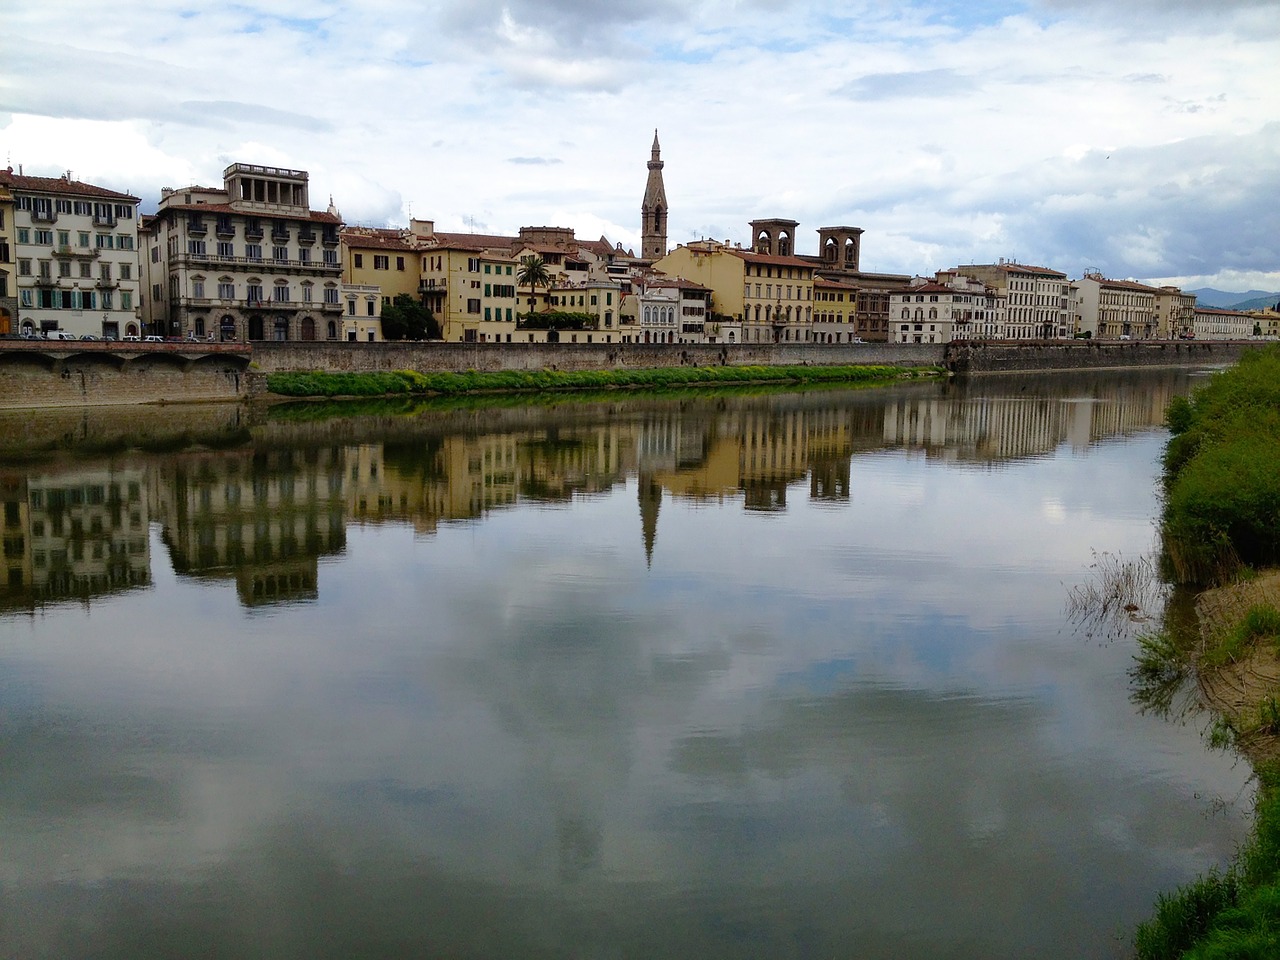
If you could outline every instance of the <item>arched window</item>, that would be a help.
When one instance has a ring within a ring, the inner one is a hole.
[[[910,313],[909,308],[905,307],[902,310],[901,319],[905,320],[909,319]]]
[[[289,339],[288,332],[288,319],[282,315],[275,318],[273,325],[273,339],[277,341],[285,341]]]
[[[937,320],[937,308],[930,308],[929,313],[929,320]]]
[[[329,320],[327,324],[327,339],[332,340],[337,339],[337,326],[335,320]]]
[[[305,341],[314,341],[316,338],[315,321],[312,317],[308,316],[301,319],[301,339]]]
[[[236,338],[236,327],[234,318],[229,315],[223,315],[219,321],[219,339],[223,341],[234,341]]]

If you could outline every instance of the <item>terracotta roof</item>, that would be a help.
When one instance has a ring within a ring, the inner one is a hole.
[[[430,244],[434,239],[437,246],[454,245],[465,245],[461,248],[483,249],[497,247],[510,247],[519,241],[518,237],[512,236],[436,231],[432,237],[423,238]]]
[[[1082,280],[1092,280],[1106,287],[1147,293],[1158,294],[1166,292],[1154,287],[1134,281],[1122,280],[1114,280],[1097,276],[1085,276]]]
[[[645,288],[672,288],[710,292],[712,288],[685,279],[681,277],[671,278],[660,278],[655,277],[644,280]]]
[[[963,264],[953,269],[959,272],[964,272],[965,268],[973,268],[992,269],[1012,273],[1022,273],[1037,274],[1050,277],[1066,279],[1068,274],[1046,267],[1007,262],[1002,264]]]
[[[1240,311],[1217,308],[1205,307],[1196,306],[1195,311],[1196,315],[1206,315],[1248,318],[1250,314]]]
[[[399,230],[361,227],[345,227],[340,234],[342,240],[349,248],[380,249],[402,251],[414,251],[419,248],[412,242],[405,238]]]
[[[64,177],[52,178],[14,174],[11,169],[0,170],[0,181],[11,189],[32,192],[92,197],[124,201],[141,202],[138,197],[75,180],[70,180]]]
[[[815,276],[815,287],[820,287],[856,291],[860,289],[857,285],[844,281],[835,280],[820,276]]]
[[[747,250],[734,248],[725,251],[750,263],[804,268],[812,270],[814,266],[813,262],[802,259],[798,257],[766,255]]]
[[[916,286],[905,287],[899,290],[892,291],[893,295],[924,294],[953,294],[965,292],[934,282],[929,282]]]

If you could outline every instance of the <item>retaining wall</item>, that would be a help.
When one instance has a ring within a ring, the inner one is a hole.
[[[1019,342],[999,341],[954,341],[945,348],[945,364],[950,371],[959,374],[973,374],[1151,367],[1227,365],[1236,362],[1245,351],[1260,345],[1257,341],[1110,341],[1072,340]]]

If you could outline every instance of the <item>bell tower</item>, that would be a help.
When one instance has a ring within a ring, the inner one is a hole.
[[[641,259],[656,260],[667,255],[667,218],[668,208],[662,174],[664,164],[660,157],[660,146],[656,128],[651,151],[651,158],[648,163],[648,177],[642,206]]]

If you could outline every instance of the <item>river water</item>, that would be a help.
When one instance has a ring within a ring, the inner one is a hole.
[[[1136,372],[916,384],[884,390],[738,393],[421,408],[209,408],[67,413],[0,425],[6,580],[0,587],[0,957],[959,958],[1118,956],[1159,893],[1226,859],[1246,832],[1251,796],[1246,765],[1203,744],[1200,720],[1175,723],[1140,712],[1129,699],[1132,642],[1080,635],[1066,620],[1066,597],[1100,551],[1134,558],[1152,549],[1163,405],[1195,380],[1185,372]]]

